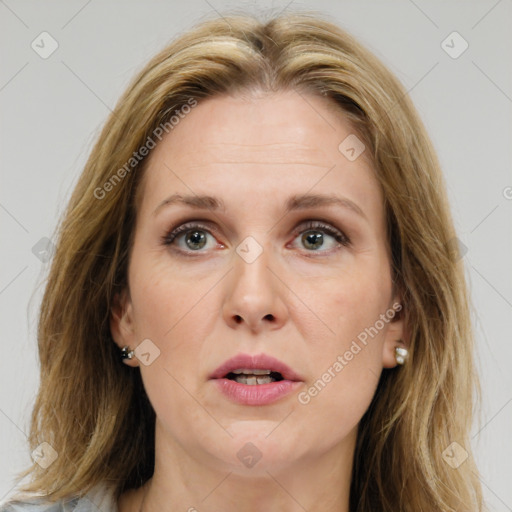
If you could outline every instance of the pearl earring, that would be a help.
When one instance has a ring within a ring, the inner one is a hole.
[[[400,347],[395,347],[395,357],[397,364],[402,365],[404,364],[408,356],[408,351],[406,348]]]

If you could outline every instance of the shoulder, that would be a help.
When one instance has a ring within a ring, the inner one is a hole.
[[[75,508],[72,504],[70,508],[65,506],[70,503],[62,502],[50,503],[38,498],[25,501],[13,501],[3,504],[0,508],[0,512],[56,512],[71,511]]]
[[[0,506],[0,512],[69,512],[74,511],[79,500],[78,498],[68,501],[61,501],[53,503],[45,501],[44,498],[35,498],[24,501],[11,501]]]
[[[103,484],[98,484],[87,493],[81,497],[75,497],[70,499],[53,502],[46,501],[44,497],[37,497],[21,501],[10,500],[4,503],[0,503],[0,512],[118,512],[117,502],[115,498],[113,489]]]

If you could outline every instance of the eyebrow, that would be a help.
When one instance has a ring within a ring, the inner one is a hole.
[[[325,206],[337,206],[347,209],[368,220],[365,214],[359,206],[348,198],[335,195],[319,194],[292,195],[286,202],[286,211],[296,211]],[[225,211],[225,205],[222,199],[213,196],[201,195],[189,195],[173,194],[161,202],[156,208],[153,213],[154,217],[162,208],[173,205],[181,205],[200,210],[202,209],[216,211],[220,210]]]

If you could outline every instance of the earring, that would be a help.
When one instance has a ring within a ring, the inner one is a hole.
[[[121,349],[121,358],[124,359],[132,359],[134,356],[134,350],[129,350],[129,348],[130,347],[126,346]]]
[[[395,357],[397,364],[402,365],[404,364],[408,356],[408,351],[406,348],[400,347],[395,347]]]

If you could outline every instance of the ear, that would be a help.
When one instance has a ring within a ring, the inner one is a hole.
[[[110,313],[110,328],[112,337],[120,350],[127,345],[131,351],[136,348],[136,339],[134,330],[133,315],[133,310],[129,293],[125,288],[121,293],[115,293]],[[131,359],[123,359],[124,364],[134,367],[139,366],[138,358],[134,357]]]
[[[385,336],[383,345],[382,362],[383,368],[393,368],[397,366],[397,364],[395,357],[395,348],[398,347],[408,348],[409,344],[409,336],[405,329],[404,314],[404,308],[400,300],[400,297],[395,297],[388,311],[394,311],[395,313],[389,322]]]

